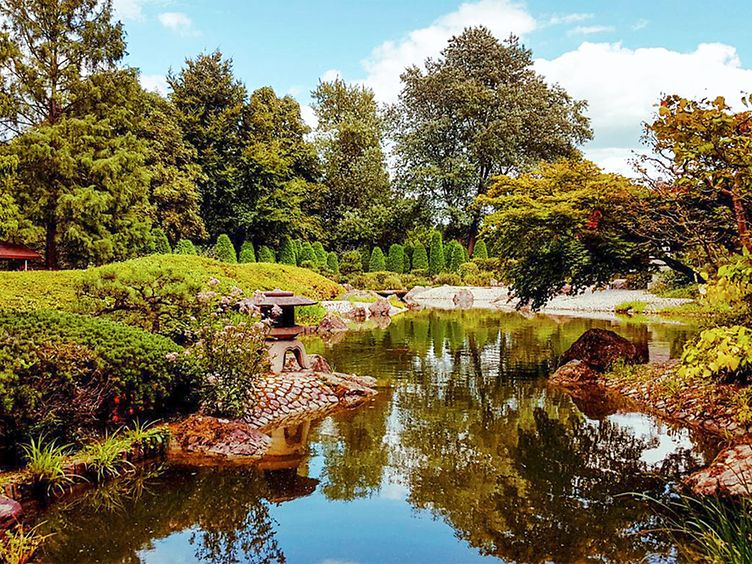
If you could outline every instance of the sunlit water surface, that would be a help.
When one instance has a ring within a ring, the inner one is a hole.
[[[626,494],[634,491],[658,497],[665,495],[668,482],[678,479],[713,454],[713,448],[684,430],[669,427],[648,416],[579,402],[544,385],[560,354],[589,327],[611,328],[633,340],[648,343],[653,359],[675,357],[694,329],[673,324],[647,324],[476,311],[426,311],[398,317],[390,326],[337,335],[337,342],[307,341],[309,352],[323,353],[338,371],[374,376],[387,386],[366,406],[286,430],[274,448],[282,456],[254,468],[202,468],[168,467],[159,473],[115,483],[54,506],[41,517],[54,535],[47,541],[46,562],[302,562],[339,563],[512,561],[516,562],[673,561],[677,552],[666,535],[640,532],[657,527],[649,502]]]

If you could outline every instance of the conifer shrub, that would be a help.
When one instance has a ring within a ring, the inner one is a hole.
[[[322,243],[318,241],[315,241],[312,246],[316,259],[315,259],[318,266],[322,268],[326,267],[327,263],[327,253],[324,248]]]
[[[241,247],[241,250],[238,258],[239,262],[244,264],[251,263],[256,263],[256,257],[255,250],[252,243],[249,241],[245,241]]]
[[[485,241],[481,239],[476,242],[473,252],[472,259],[488,259],[488,251]]]
[[[155,254],[171,254],[172,250],[168,239],[164,231],[160,228],[156,228],[152,230],[152,235],[153,241]]]
[[[235,249],[229,237],[225,234],[218,235],[218,237],[213,250],[214,257],[222,262],[233,264],[237,264],[237,257]]]
[[[462,246],[458,241],[454,240],[447,245],[449,260],[447,266],[447,271],[454,273],[458,272],[460,267],[465,261],[465,251]]]
[[[269,247],[265,245],[259,246],[258,257],[258,262],[265,263],[275,263],[276,261],[274,251]]]
[[[311,268],[311,264],[316,265],[317,263],[317,257],[312,245],[308,242],[304,242],[302,245],[302,249],[300,258],[299,263],[301,267],[307,268]],[[310,264],[304,264],[306,263],[312,263]]]
[[[302,241],[299,239],[294,239],[293,242],[293,246],[295,254],[296,262],[297,265],[300,265],[302,253]]]
[[[445,271],[445,263],[444,248],[441,233],[435,230],[431,238],[429,262],[429,273],[435,276]]]
[[[333,252],[329,252],[327,255],[327,267],[329,271],[335,274],[339,274],[340,270],[339,265],[337,254]]]
[[[385,271],[386,266],[385,262],[385,258],[383,252],[377,245],[373,250],[369,261],[368,272],[380,272]]]
[[[282,246],[279,253],[279,263],[293,265],[297,265],[295,246],[294,242],[288,237],[286,237],[283,242]]]
[[[369,272],[369,267],[371,252],[368,247],[364,246],[359,249],[359,253],[361,258],[361,266],[362,272]]]
[[[180,239],[175,248],[174,253],[180,255],[197,255],[197,251],[192,241],[188,239]]]
[[[405,259],[404,247],[398,244],[391,244],[388,255],[385,262],[385,267],[387,271],[403,274]]]
[[[415,243],[412,260],[412,271],[420,270],[428,271],[429,265],[428,256],[425,247],[420,241]]]
[[[343,252],[341,263],[339,267],[339,272],[344,275],[360,274],[363,273],[362,261],[360,251],[355,250]]]

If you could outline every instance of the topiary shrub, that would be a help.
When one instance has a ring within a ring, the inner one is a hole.
[[[299,239],[295,239],[291,242],[293,242],[293,246],[295,254],[295,257],[297,265],[300,265],[302,253],[302,241]]]
[[[361,266],[363,272],[368,272],[370,260],[371,252],[368,247],[364,247],[359,248],[359,253],[361,257]]]
[[[437,275],[445,271],[445,263],[444,248],[441,233],[437,231],[432,234],[431,240],[429,262],[429,271],[431,275]]]
[[[385,271],[385,258],[383,252],[377,245],[373,250],[369,261],[368,272],[380,272]]]
[[[241,250],[238,258],[239,262],[244,264],[251,263],[256,263],[256,259],[255,250],[252,243],[249,241],[245,241],[241,247]]]
[[[288,237],[286,237],[283,242],[282,246],[279,253],[279,263],[284,264],[293,265],[297,265],[297,261],[296,257],[295,246],[292,240]]]
[[[361,257],[360,252],[355,250],[351,250],[343,253],[341,263],[339,269],[340,273],[344,275],[359,274],[363,272]]]
[[[385,262],[385,269],[388,271],[402,274],[404,270],[405,257],[404,248],[403,246],[398,244],[391,244],[388,255]]]
[[[477,241],[473,250],[472,259],[488,259],[488,252],[487,247],[485,242],[482,239]]]
[[[327,263],[327,253],[324,248],[321,242],[315,241],[312,246],[316,258],[316,262],[319,267],[325,268]]]
[[[479,274],[480,270],[477,264],[470,262],[466,262],[461,264],[458,271],[463,280],[474,279]]]
[[[424,245],[420,242],[416,242],[414,248],[412,260],[412,272],[419,270],[424,271],[428,271],[429,265],[428,256]]]
[[[335,274],[339,274],[340,270],[339,265],[337,254],[333,252],[329,252],[327,256],[327,267],[329,271]]]
[[[171,254],[172,250],[168,239],[164,231],[160,228],[156,228],[152,230],[152,235],[154,250],[155,254]]]
[[[304,242],[302,245],[302,249],[299,262],[299,266],[307,267],[303,264],[306,262],[317,264],[317,258],[314,250],[312,246],[309,242]]]
[[[465,263],[465,251],[462,245],[457,241],[453,240],[447,247],[449,251],[449,260],[447,266],[447,271],[454,273],[458,272],[461,264]]]
[[[274,251],[269,247],[265,245],[259,246],[258,257],[258,262],[265,263],[275,263],[276,261]]]
[[[225,234],[221,234],[217,239],[213,251],[214,257],[222,262],[233,264],[237,264],[237,257],[235,249],[229,237]]]
[[[176,246],[174,253],[180,255],[197,255],[197,251],[192,241],[188,239],[181,239]]]

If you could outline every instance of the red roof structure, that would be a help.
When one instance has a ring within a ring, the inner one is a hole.
[[[40,254],[26,246],[0,241],[0,260],[28,260],[33,261],[40,260],[43,258]]]

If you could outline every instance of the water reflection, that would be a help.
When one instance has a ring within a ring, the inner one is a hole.
[[[635,491],[663,496],[665,481],[678,478],[714,452],[684,430],[671,429],[644,415],[615,412],[611,406],[584,412],[567,396],[546,388],[544,378],[564,350],[589,327],[615,327],[608,321],[538,317],[530,319],[508,313],[457,311],[410,314],[384,328],[347,334],[337,343],[309,340],[309,351],[323,353],[338,370],[371,375],[390,385],[363,408],[275,432],[272,456],[256,468],[173,468],[140,496],[126,498],[117,509],[103,511],[85,498],[67,507],[57,507],[44,517],[58,534],[48,545],[47,559],[58,562],[167,561],[252,562],[340,560],[362,562],[469,561],[488,558],[519,562],[604,560],[637,561],[651,555],[671,556],[673,548],[665,537],[637,533],[655,526],[645,502],[619,494]],[[653,354],[675,356],[693,329],[674,325],[616,325],[618,332],[649,345]]]

